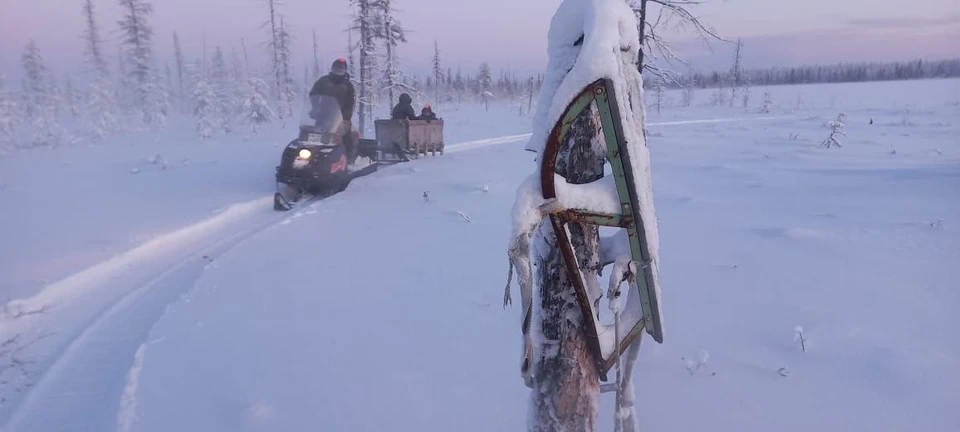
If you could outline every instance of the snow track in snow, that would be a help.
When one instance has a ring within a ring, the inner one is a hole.
[[[445,152],[452,153],[499,145],[519,142],[530,139],[532,135],[531,133],[513,135],[465,142],[448,146]],[[741,118],[725,118],[694,120],[656,122],[647,123],[647,127],[699,124],[744,122],[767,121],[789,119],[795,119],[797,116],[763,116],[765,117]]]
[[[5,432],[26,431],[37,432],[61,430],[66,426],[84,430],[115,430],[129,426],[136,417],[136,402],[126,389],[135,384],[137,363],[141,361],[149,332],[168,307],[186,296],[207,267],[218,258],[258,232],[295,217],[309,205],[291,213],[278,214],[273,210],[271,196],[232,205],[211,218],[159,237],[129,251],[84,270],[49,286],[33,297],[10,302],[0,312],[0,341],[18,334],[52,336],[29,355],[36,360],[36,382],[23,382],[26,395],[13,395],[0,406],[0,430]],[[523,134],[452,144],[448,151],[456,152],[521,141],[530,135]],[[38,310],[44,313],[15,317],[18,312]]]
[[[152,328],[170,306],[184,300],[208,266],[215,265],[217,259],[257,233],[295,217],[310,205],[290,213],[278,214],[272,210],[272,196],[232,205],[213,217],[154,239],[134,249],[98,264],[51,285],[33,297],[9,302],[0,312],[0,340],[6,340],[14,335],[28,335],[27,339],[51,336],[27,352],[35,368],[32,382],[22,382],[22,390],[12,392],[0,385],[0,396],[10,396],[0,404],[0,430],[5,432],[75,430],[127,430],[137,418],[137,402],[134,396],[139,367],[150,343],[146,340]],[[453,153],[524,141],[530,139],[530,133],[464,142],[447,146],[446,152]],[[784,117],[741,118],[652,123],[648,126],[771,120]],[[39,314],[16,315],[41,310]]]
[[[122,396],[130,370],[151,328],[168,307],[191,290],[195,282],[215,260],[251,236],[290,216],[277,216],[270,207],[271,199],[264,198],[232,206],[227,212],[151,242],[130,252],[155,249],[157,243],[175,242],[179,238],[182,242],[170,246],[178,251],[179,261],[167,267],[152,267],[150,257],[145,256],[139,266],[161,271],[144,283],[127,290],[118,300],[108,305],[71,339],[58,341],[66,346],[50,365],[13,414],[5,431],[53,431],[68,425],[86,430],[115,430],[122,399],[128,418],[136,401]],[[108,281],[120,276],[111,277],[103,269],[105,264],[122,272],[133,265],[120,265],[115,262],[129,259],[128,253],[93,268]],[[87,287],[88,277],[75,279],[83,283],[75,285],[78,289]],[[167,256],[161,254],[157,259],[163,262]],[[77,317],[68,317],[70,322],[77,322]]]

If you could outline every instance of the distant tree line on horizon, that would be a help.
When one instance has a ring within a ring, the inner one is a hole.
[[[666,87],[679,88],[683,87],[706,88],[745,86],[760,86],[823,83],[839,83],[960,77],[960,58],[939,60],[921,60],[886,62],[843,63],[832,65],[815,65],[791,67],[777,67],[757,69],[744,69],[739,72],[737,66],[726,72],[713,71],[709,73],[697,72],[690,74],[678,74],[671,80],[665,82]],[[649,75],[645,86],[652,88],[656,85],[657,77]]]

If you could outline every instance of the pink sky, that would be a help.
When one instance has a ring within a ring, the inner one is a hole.
[[[951,57],[960,54],[960,0],[913,0],[909,2],[887,0],[709,0],[692,9],[726,38],[745,38],[747,66],[828,62]],[[496,69],[510,67],[522,72],[538,72],[545,63],[546,29],[559,0],[394,0],[399,19],[409,28],[409,42],[399,50],[409,69],[426,70],[435,40],[439,43],[447,66],[473,72],[480,61],[489,61]],[[189,58],[201,56],[204,36],[209,50],[220,44],[228,51],[244,38],[253,50],[266,36],[257,26],[265,17],[262,0],[153,0],[156,51],[161,64],[172,61],[171,32],[179,31]],[[19,57],[28,38],[33,37],[53,68],[61,75],[76,67],[82,53],[80,0],[1,0],[0,5],[0,71],[16,77]],[[325,61],[344,54],[346,45],[346,18],[350,11],[347,0],[285,0],[284,12],[297,39],[295,54],[300,65],[309,60],[313,28],[321,41],[321,56]],[[724,68],[731,47],[717,43],[714,54],[685,41],[688,37],[684,32],[665,29],[680,51],[700,69]],[[120,10],[116,0],[95,0],[101,25],[112,54],[116,52],[116,23]]]

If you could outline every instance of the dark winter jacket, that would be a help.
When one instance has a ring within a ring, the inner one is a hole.
[[[412,106],[412,98],[406,93],[402,93],[399,98],[399,102],[393,109],[391,115],[391,119],[396,120],[416,120],[418,119]]]
[[[351,122],[355,106],[355,89],[348,75],[337,76],[328,74],[322,77],[315,83],[310,92],[310,96],[319,95],[324,95],[333,97],[339,101],[344,119]]]

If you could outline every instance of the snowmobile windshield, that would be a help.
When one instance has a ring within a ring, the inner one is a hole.
[[[330,96],[324,95],[311,95],[305,103],[300,122],[301,126],[308,126],[316,129],[316,132],[334,134],[338,133],[343,121],[342,111],[338,100]]]

